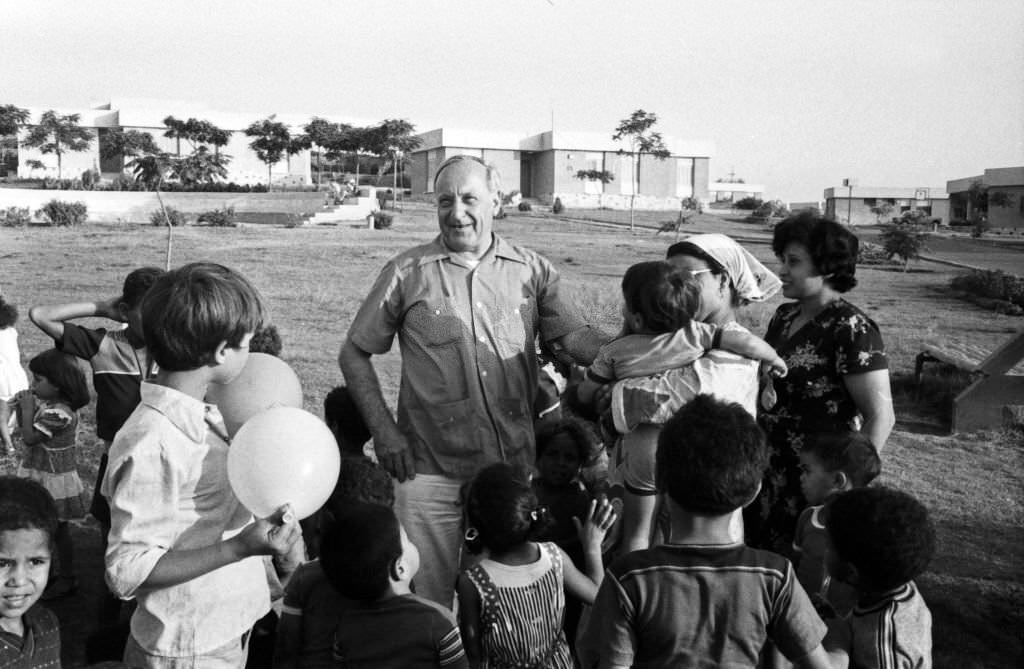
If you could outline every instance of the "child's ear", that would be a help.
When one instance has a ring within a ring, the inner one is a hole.
[[[403,581],[407,568],[404,563],[404,558],[401,556],[393,560],[389,568],[389,576],[392,581],[397,582]]]
[[[845,472],[840,470],[833,473],[833,485],[836,489],[845,491],[852,488],[852,482]]]
[[[127,303],[123,301],[119,301],[117,305],[117,310],[119,315],[123,320],[127,320],[127,315],[132,309]]]
[[[226,359],[226,352],[230,347],[227,340],[222,340],[213,351],[211,358],[211,362],[216,365],[219,365],[224,363]]]

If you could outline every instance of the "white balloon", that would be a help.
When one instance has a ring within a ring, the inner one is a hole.
[[[298,377],[288,364],[273,355],[251,352],[241,373],[228,384],[211,383],[207,389],[206,402],[217,405],[222,416],[229,435],[233,436],[248,419],[269,407],[278,405],[302,408],[303,404],[302,390]]]
[[[329,497],[337,482],[340,466],[340,453],[334,436],[324,422],[309,412],[293,407],[276,406],[258,413],[243,424],[231,442],[227,462],[229,483],[240,502],[258,518],[269,517],[284,504],[291,504],[294,515],[300,519],[307,517],[320,508]]]

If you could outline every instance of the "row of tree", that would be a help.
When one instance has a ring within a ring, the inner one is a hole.
[[[412,135],[416,126],[403,119],[386,119],[376,126],[360,127],[314,117],[299,132],[293,133],[289,126],[271,117],[254,122],[241,132],[251,139],[249,146],[268,169],[267,185],[270,189],[272,167],[290,156],[315,147],[317,159],[317,184],[322,180],[322,160],[350,156],[355,158],[357,184],[359,177],[359,156],[369,154],[383,159],[382,174],[390,168],[397,189],[397,175],[409,153],[420,145],[420,139]],[[105,129],[100,146],[101,159],[108,160],[122,158],[136,180],[153,189],[169,179],[188,184],[212,183],[227,178],[227,167],[233,157],[221,152],[234,132],[220,128],[208,121],[194,118],[183,120],[168,115],[163,121],[166,128],[163,136],[175,140],[175,153],[162,151],[148,132],[118,128]],[[57,160],[58,178],[62,178],[62,157],[65,153],[87,151],[96,137],[94,130],[81,126],[79,114],[61,115],[52,110],[44,112],[35,124],[29,124],[30,115],[27,110],[9,104],[0,106],[0,136],[8,148],[22,127],[28,129],[21,146],[39,149],[42,154],[54,154]],[[189,150],[183,155],[182,142]]]

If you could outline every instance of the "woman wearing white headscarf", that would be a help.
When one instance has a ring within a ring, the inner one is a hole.
[[[711,394],[722,400],[737,402],[753,415],[757,412],[759,362],[720,349],[714,349],[692,364],[654,376],[620,381],[612,389],[611,412],[615,427],[622,437],[611,462],[613,481],[620,482],[625,489],[623,511],[623,551],[646,548],[650,543],[656,499],[654,458],[658,434],[662,425],[682,406],[699,394]],[[667,261],[689,272],[700,289],[700,313],[694,315],[698,320],[732,330],[746,330],[736,320],[736,310],[744,304],[767,300],[781,288],[780,279],[730,237],[714,233],[693,236],[669,247]],[[737,512],[737,532],[741,531],[741,518]]]

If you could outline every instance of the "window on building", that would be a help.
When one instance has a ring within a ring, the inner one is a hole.
[[[876,206],[877,202],[877,198],[864,198],[863,202],[865,206],[872,207]]]
[[[896,205],[896,200],[893,198],[886,198],[885,201],[886,202],[891,205]]]
[[[598,152],[594,153],[589,152],[584,155],[585,169],[589,171],[601,171],[604,169],[603,162],[603,154]],[[604,190],[604,185],[600,180],[584,179],[584,192],[587,194],[601,194]]]
[[[678,158],[676,161],[676,197],[684,198],[693,196],[693,182],[694,160],[691,158]]]

